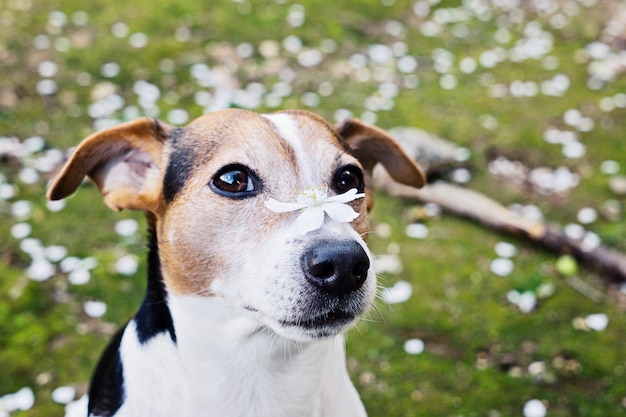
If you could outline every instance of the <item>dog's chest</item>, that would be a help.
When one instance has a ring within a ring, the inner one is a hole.
[[[342,402],[351,403],[353,389],[345,373],[343,342],[341,337],[312,344],[286,344],[266,329],[259,329],[257,324],[245,317],[226,317],[222,314],[208,315],[203,317],[217,317],[217,320],[201,319],[195,315],[196,310],[180,306],[179,300],[170,300],[176,331],[176,343],[165,331],[141,343],[135,322],[131,321],[125,331],[120,344],[120,353],[124,376],[124,401],[115,416],[236,416],[308,417],[330,415],[323,410],[328,407],[336,411]]]
[[[185,401],[188,391],[185,375],[179,359],[177,349],[169,334],[164,332],[152,337],[148,341],[140,342],[135,321],[130,321],[126,328],[119,347],[120,356],[123,372],[123,402],[115,417],[152,415],[156,417],[165,416],[179,415],[180,407]]]

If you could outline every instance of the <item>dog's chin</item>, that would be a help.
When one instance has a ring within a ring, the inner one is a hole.
[[[315,317],[305,317],[282,320],[272,320],[267,324],[276,334],[295,341],[313,341],[332,337],[345,332],[355,324],[358,315],[352,313],[338,310]]]

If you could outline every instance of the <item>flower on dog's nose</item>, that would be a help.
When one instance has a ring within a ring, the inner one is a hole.
[[[342,194],[328,197],[328,188],[325,186],[319,186],[316,188],[307,188],[297,192],[297,200],[295,203],[287,202],[281,202],[274,199],[270,198],[265,202],[265,206],[270,210],[277,213],[282,213],[300,210],[300,214],[297,219],[296,224],[298,232],[303,235],[310,231],[318,230],[322,225],[326,214],[332,219],[338,222],[351,222],[360,215],[350,207],[347,203],[365,196],[364,192],[359,194],[356,188],[351,189]]]

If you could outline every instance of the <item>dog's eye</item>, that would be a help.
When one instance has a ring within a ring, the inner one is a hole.
[[[335,174],[333,184],[333,189],[340,194],[354,188],[361,194],[364,190],[363,174],[360,168],[350,165],[340,168]]]
[[[251,172],[247,167],[240,165],[230,165],[221,169],[212,179],[210,183],[210,188],[217,193],[224,196],[232,198],[243,198],[253,196],[257,194],[260,188],[260,182],[254,173]]]

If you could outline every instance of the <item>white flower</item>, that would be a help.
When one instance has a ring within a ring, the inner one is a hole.
[[[298,232],[303,235],[310,231],[318,230],[322,225],[326,214],[335,221],[344,223],[351,222],[360,215],[350,207],[347,203],[365,196],[364,192],[359,194],[356,188],[351,189],[344,193],[329,197],[328,194],[328,188],[324,186],[319,186],[316,188],[307,188],[297,192],[297,200],[295,203],[287,202],[281,202],[274,199],[270,198],[265,202],[265,206],[270,210],[277,213],[282,213],[300,210],[300,215],[298,216],[296,224]]]

